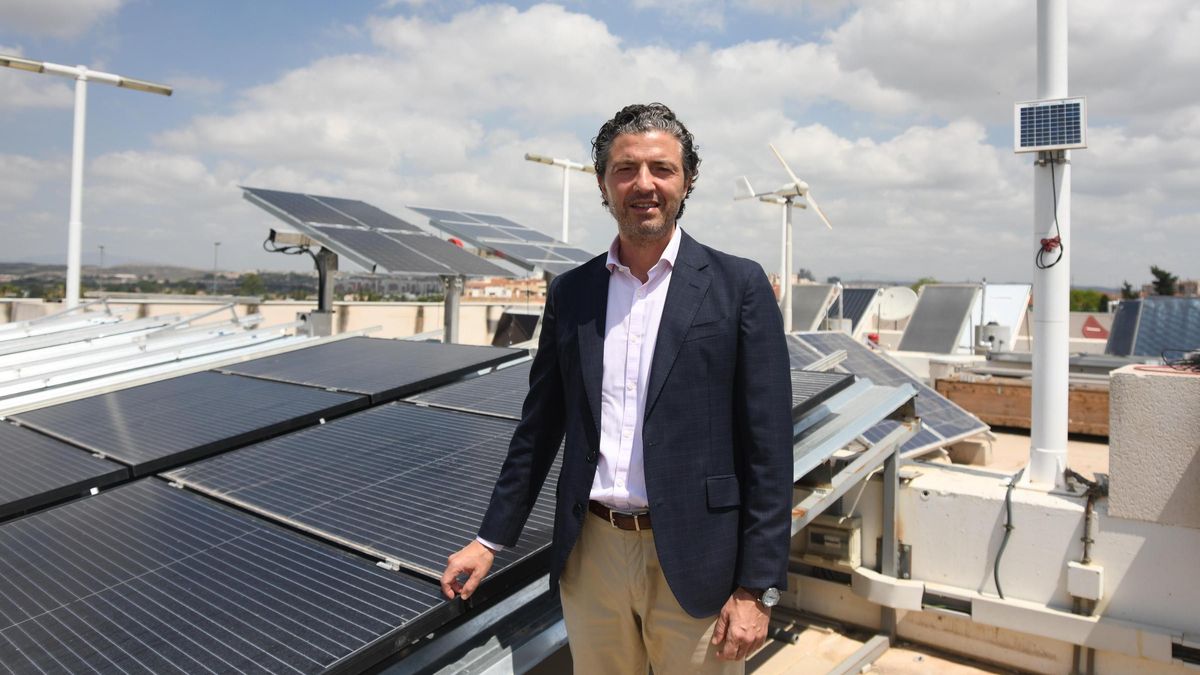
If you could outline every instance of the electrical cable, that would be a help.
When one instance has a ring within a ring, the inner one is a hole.
[[[1005,531],[995,558],[993,568],[993,572],[994,582],[1000,599],[1004,599],[1004,596],[999,579],[999,570],[1003,554],[1007,545],[1010,535],[1015,528],[1012,524],[1012,504],[1011,499],[1013,490],[1025,471],[1024,467],[1012,477],[1008,486],[1005,499],[1006,511],[1007,515],[1004,527]]]
[[[1038,269],[1048,269],[1056,265],[1063,257],[1065,250],[1065,245],[1062,240],[1057,214],[1058,210],[1056,180],[1054,167],[1055,160],[1053,156],[1046,159],[1051,169],[1051,186],[1053,205],[1055,232],[1055,236],[1041,239],[1040,245],[1035,256],[1035,264]],[[1057,250],[1058,254],[1053,261],[1048,262],[1044,259],[1045,255]]]

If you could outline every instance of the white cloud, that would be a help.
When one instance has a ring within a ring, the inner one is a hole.
[[[60,78],[6,68],[0,68],[0,110],[23,108],[69,108],[73,103],[73,93],[70,85]],[[0,45],[0,53],[15,56],[23,55],[22,49],[18,47]]]
[[[63,38],[72,38],[84,33],[96,23],[116,13],[125,0],[7,0],[4,4],[4,20],[7,28],[32,34]]]

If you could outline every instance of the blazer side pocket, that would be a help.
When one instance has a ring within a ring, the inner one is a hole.
[[[731,322],[726,317],[718,320],[699,324],[693,324],[689,329],[684,338],[685,342],[721,335],[727,333],[730,329]]]
[[[734,508],[740,506],[740,490],[737,475],[723,475],[721,476],[711,476],[706,479],[706,487],[707,507],[712,510],[721,510]]]

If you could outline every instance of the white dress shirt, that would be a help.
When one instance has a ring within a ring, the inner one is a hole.
[[[619,236],[610,245],[606,265],[610,272],[608,288],[602,376],[600,450],[597,468],[589,498],[620,511],[646,510],[648,501],[644,475],[642,430],[651,365],[669,284],[681,240],[681,229],[677,226],[660,259],[648,272],[648,281],[643,284],[619,258]],[[504,547],[477,536],[478,541],[494,551],[502,551]]]
[[[648,505],[644,474],[642,432],[650,370],[669,284],[681,240],[680,230],[677,226],[659,261],[648,272],[648,280],[643,284],[619,258],[619,236],[611,244],[606,264],[610,272],[607,301],[601,394],[600,456],[589,498],[618,510],[629,511],[645,509]]]

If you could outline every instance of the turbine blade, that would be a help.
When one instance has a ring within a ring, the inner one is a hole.
[[[813,210],[820,218],[824,222],[828,229],[833,230],[832,225],[826,216],[812,196],[811,192],[805,193],[805,199],[813,208]]]
[[[742,176],[736,179],[735,178],[734,199],[739,200],[754,198],[756,195],[747,177]]]
[[[768,145],[782,165],[787,173],[799,190],[799,186],[803,184],[803,180],[802,182],[791,169],[784,159],[780,152],[776,149],[774,145],[769,143]]]

